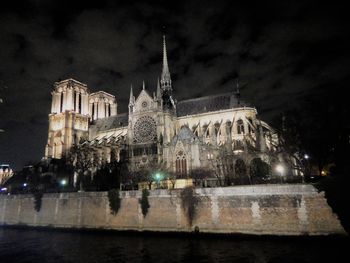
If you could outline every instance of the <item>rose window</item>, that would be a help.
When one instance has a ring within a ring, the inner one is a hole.
[[[148,116],[146,116],[139,118],[136,122],[133,131],[134,138],[136,142],[144,143],[149,142],[156,140],[156,123],[152,117]]]

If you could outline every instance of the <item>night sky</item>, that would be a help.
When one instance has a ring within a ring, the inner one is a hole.
[[[102,1],[87,2],[31,0],[0,2],[0,97],[4,100],[0,107],[0,128],[6,131],[0,133],[0,163],[8,163],[14,168],[18,169],[30,161],[37,161],[43,156],[47,137],[52,85],[56,81],[71,77],[87,84],[91,91],[103,90],[116,95],[119,113],[126,112],[131,82],[134,87],[134,94],[138,95],[144,79],[148,90],[154,91],[161,72],[162,52],[162,34],[166,32],[169,64],[175,96],[179,100],[224,92],[233,91],[238,77],[241,87],[242,98],[256,106],[261,118],[268,122],[286,110],[300,107],[311,97],[323,96],[328,93],[341,93],[345,83],[349,83],[349,34],[346,25],[349,21],[348,9],[332,1],[322,4],[318,1],[219,1],[142,1]]]

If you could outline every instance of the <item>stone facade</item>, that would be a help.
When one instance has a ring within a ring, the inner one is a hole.
[[[312,185],[271,185],[241,186],[221,188],[202,188],[195,189],[195,194],[199,200],[194,219],[191,226],[182,206],[181,190],[156,190],[150,191],[149,201],[150,207],[146,217],[142,215],[139,199],[141,198],[141,191],[133,191],[121,192],[121,207],[116,215],[112,215],[110,209],[106,192],[59,193],[53,194],[44,194],[42,201],[42,206],[39,212],[34,211],[34,200],[32,195],[0,195],[0,225],[19,225],[66,228],[87,228],[120,230],[193,232],[196,226],[200,232],[211,233],[238,233],[258,235],[314,235],[345,234],[344,230],[336,216],[328,205],[323,193],[318,193]]]
[[[49,129],[48,140],[45,154],[46,158],[61,158],[68,153],[73,144],[77,144],[81,138],[85,138],[90,146],[98,150],[100,159],[98,163],[110,162],[112,149],[118,159],[122,150],[126,150],[128,154],[129,169],[134,171],[149,167],[160,167],[184,177],[196,169],[204,169],[209,170],[221,176],[227,173],[235,174],[239,167],[243,165],[243,173],[247,173],[250,164],[254,159],[258,158],[271,166],[275,163],[284,161],[282,155],[277,152],[278,140],[276,132],[266,123],[257,117],[257,110],[241,100],[238,85],[236,90],[230,93],[179,101],[174,98],[170,73],[168,65],[166,46],[164,38],[163,47],[163,67],[160,81],[158,80],[153,94],[143,85],[141,92],[135,97],[131,86],[128,113],[117,113],[117,101],[114,96],[102,91],[90,93],[86,85],[72,79],[65,80],[55,83],[52,102],[52,108],[49,117]],[[298,173],[294,170],[289,173]]]
[[[1,164],[0,167],[0,186],[6,182],[11,176],[12,178],[13,172],[13,171],[8,164]]]

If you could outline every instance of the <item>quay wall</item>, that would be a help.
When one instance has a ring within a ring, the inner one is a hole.
[[[346,234],[337,217],[327,203],[323,192],[319,193],[312,185],[302,184],[293,185],[268,185],[238,186],[219,188],[195,188],[195,195],[198,201],[194,219],[191,225],[183,207],[181,195],[182,189],[170,190],[151,190],[148,198],[150,205],[147,215],[143,216],[140,205],[141,191],[120,191],[121,205],[117,215],[111,214],[107,192],[52,193],[43,195],[41,208],[39,212],[35,211],[33,195],[0,195],[0,225],[16,225],[36,227],[106,229],[121,230],[180,232],[191,232],[196,231],[208,233],[242,234],[263,235],[315,235]]]

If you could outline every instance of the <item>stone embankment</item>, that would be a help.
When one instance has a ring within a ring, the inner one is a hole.
[[[35,227],[108,229],[121,230],[180,232],[191,232],[195,229],[201,232],[264,235],[315,235],[346,234],[337,217],[327,203],[323,193],[319,193],[313,186],[304,184],[298,185],[268,185],[240,186],[220,188],[201,188],[195,189],[195,195],[198,201],[195,210],[194,220],[191,225],[187,214],[183,207],[181,196],[181,190],[152,190],[148,198],[150,207],[145,217],[142,213],[140,205],[141,191],[129,191],[121,192],[121,206],[116,215],[111,214],[107,192],[58,193],[54,194],[43,194],[41,210],[37,212],[34,208],[34,200],[33,195],[0,195],[0,225],[23,225]]]

